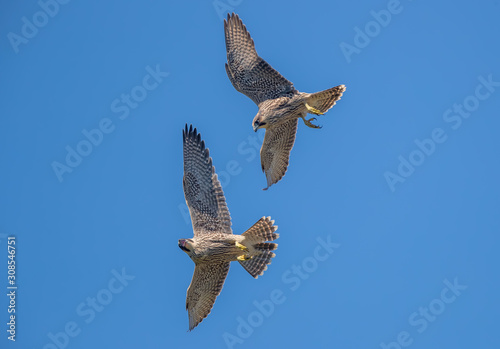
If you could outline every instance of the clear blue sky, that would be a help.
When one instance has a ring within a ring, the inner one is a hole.
[[[72,1],[56,6],[49,0],[4,3],[1,13],[0,118],[0,276],[0,347],[10,348],[74,348],[254,348],[258,347],[373,348],[498,348],[500,208],[499,122],[500,99],[499,2],[424,1],[266,1],[230,0],[210,1],[92,2]],[[210,316],[190,333],[184,299],[195,264],[177,247],[177,239],[193,237],[186,215],[182,187],[182,129],[187,122],[197,127],[207,143],[224,186],[235,233],[241,234],[262,216],[271,215],[279,226],[278,254],[262,278],[254,280],[235,262]],[[255,40],[258,52],[301,91],[314,92],[344,83],[348,88],[341,101],[318,121],[322,130],[307,129],[301,121],[287,176],[267,191],[257,154],[264,131],[252,132],[251,122],[258,109],[251,100],[235,91],[226,76],[223,23],[218,11],[234,10],[241,16]],[[16,343],[7,340],[7,235],[17,240]]]

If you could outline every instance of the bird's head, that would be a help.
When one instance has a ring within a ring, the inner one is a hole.
[[[256,131],[260,128],[267,128],[271,125],[278,123],[284,117],[291,113],[295,113],[299,104],[293,103],[293,99],[285,96],[274,99],[269,99],[264,101],[259,104],[259,110],[257,114],[254,118],[252,124],[254,131]]]
[[[267,128],[267,122],[263,117],[261,113],[259,112],[254,118],[252,124],[253,129],[256,133],[258,129],[263,128]]]
[[[179,247],[184,251],[189,254],[190,253],[193,251],[193,240],[189,239],[179,239],[178,244]]]

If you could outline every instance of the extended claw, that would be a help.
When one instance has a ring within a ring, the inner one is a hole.
[[[323,127],[321,126],[312,124],[311,121],[316,120],[316,118],[314,117],[310,119],[305,119],[305,117],[303,116],[301,116],[302,120],[304,121],[305,125],[311,128],[315,128],[318,129]]]

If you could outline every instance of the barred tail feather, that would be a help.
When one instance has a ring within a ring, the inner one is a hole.
[[[257,243],[258,242],[272,241],[276,240],[280,235],[274,232],[277,230],[278,226],[274,225],[274,220],[271,220],[271,217],[263,217],[258,221],[250,228],[241,235],[245,237],[245,240]]]
[[[251,249],[251,257],[250,259],[239,262],[246,271],[255,278],[263,274],[267,267],[271,262],[272,258],[276,256],[272,251],[276,250],[278,245],[275,243],[265,242],[275,240],[280,236],[275,232],[278,227],[274,225],[274,221],[269,217],[263,217],[250,228],[246,232],[241,235],[245,237],[243,244]]]
[[[318,110],[322,113],[326,113],[330,108],[332,108],[341,97],[346,89],[345,85],[341,85],[319,92],[311,94],[308,98],[307,103],[312,107]]]
[[[278,245],[275,243],[258,243],[253,246],[256,249],[260,251],[271,251],[276,250]]]
[[[267,266],[271,263],[271,259],[276,256],[273,252],[269,251],[260,251],[257,255],[248,260],[240,261],[240,263],[245,270],[256,279],[259,276],[263,275],[264,271],[267,270]]]

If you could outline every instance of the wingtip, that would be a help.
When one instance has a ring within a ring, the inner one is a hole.
[[[227,17],[227,19],[224,19],[225,27],[228,26],[229,26],[233,27],[238,26],[242,27],[243,31],[248,33],[248,31],[245,25],[239,16],[239,15],[234,12],[233,11],[230,15],[228,12]]]
[[[237,19],[239,18],[237,14],[234,13],[236,12],[229,13],[228,11],[227,16],[227,17],[228,18],[224,19],[225,24],[226,22],[229,23],[233,18]]]
[[[193,135],[196,139],[197,143],[202,143],[202,147],[204,148],[204,141],[202,141],[201,136],[201,134],[197,132],[197,130],[198,129],[194,128],[193,133]]]
[[[197,128],[190,124],[188,129],[188,125],[186,122],[183,132],[184,140],[187,138],[191,138],[195,140],[199,143],[201,142],[201,135],[202,134],[198,133]]]
[[[274,184],[270,182],[272,181],[268,181],[267,183],[267,187],[262,189],[264,190],[268,191],[267,190]],[[263,172],[265,173],[264,169],[263,167]]]

